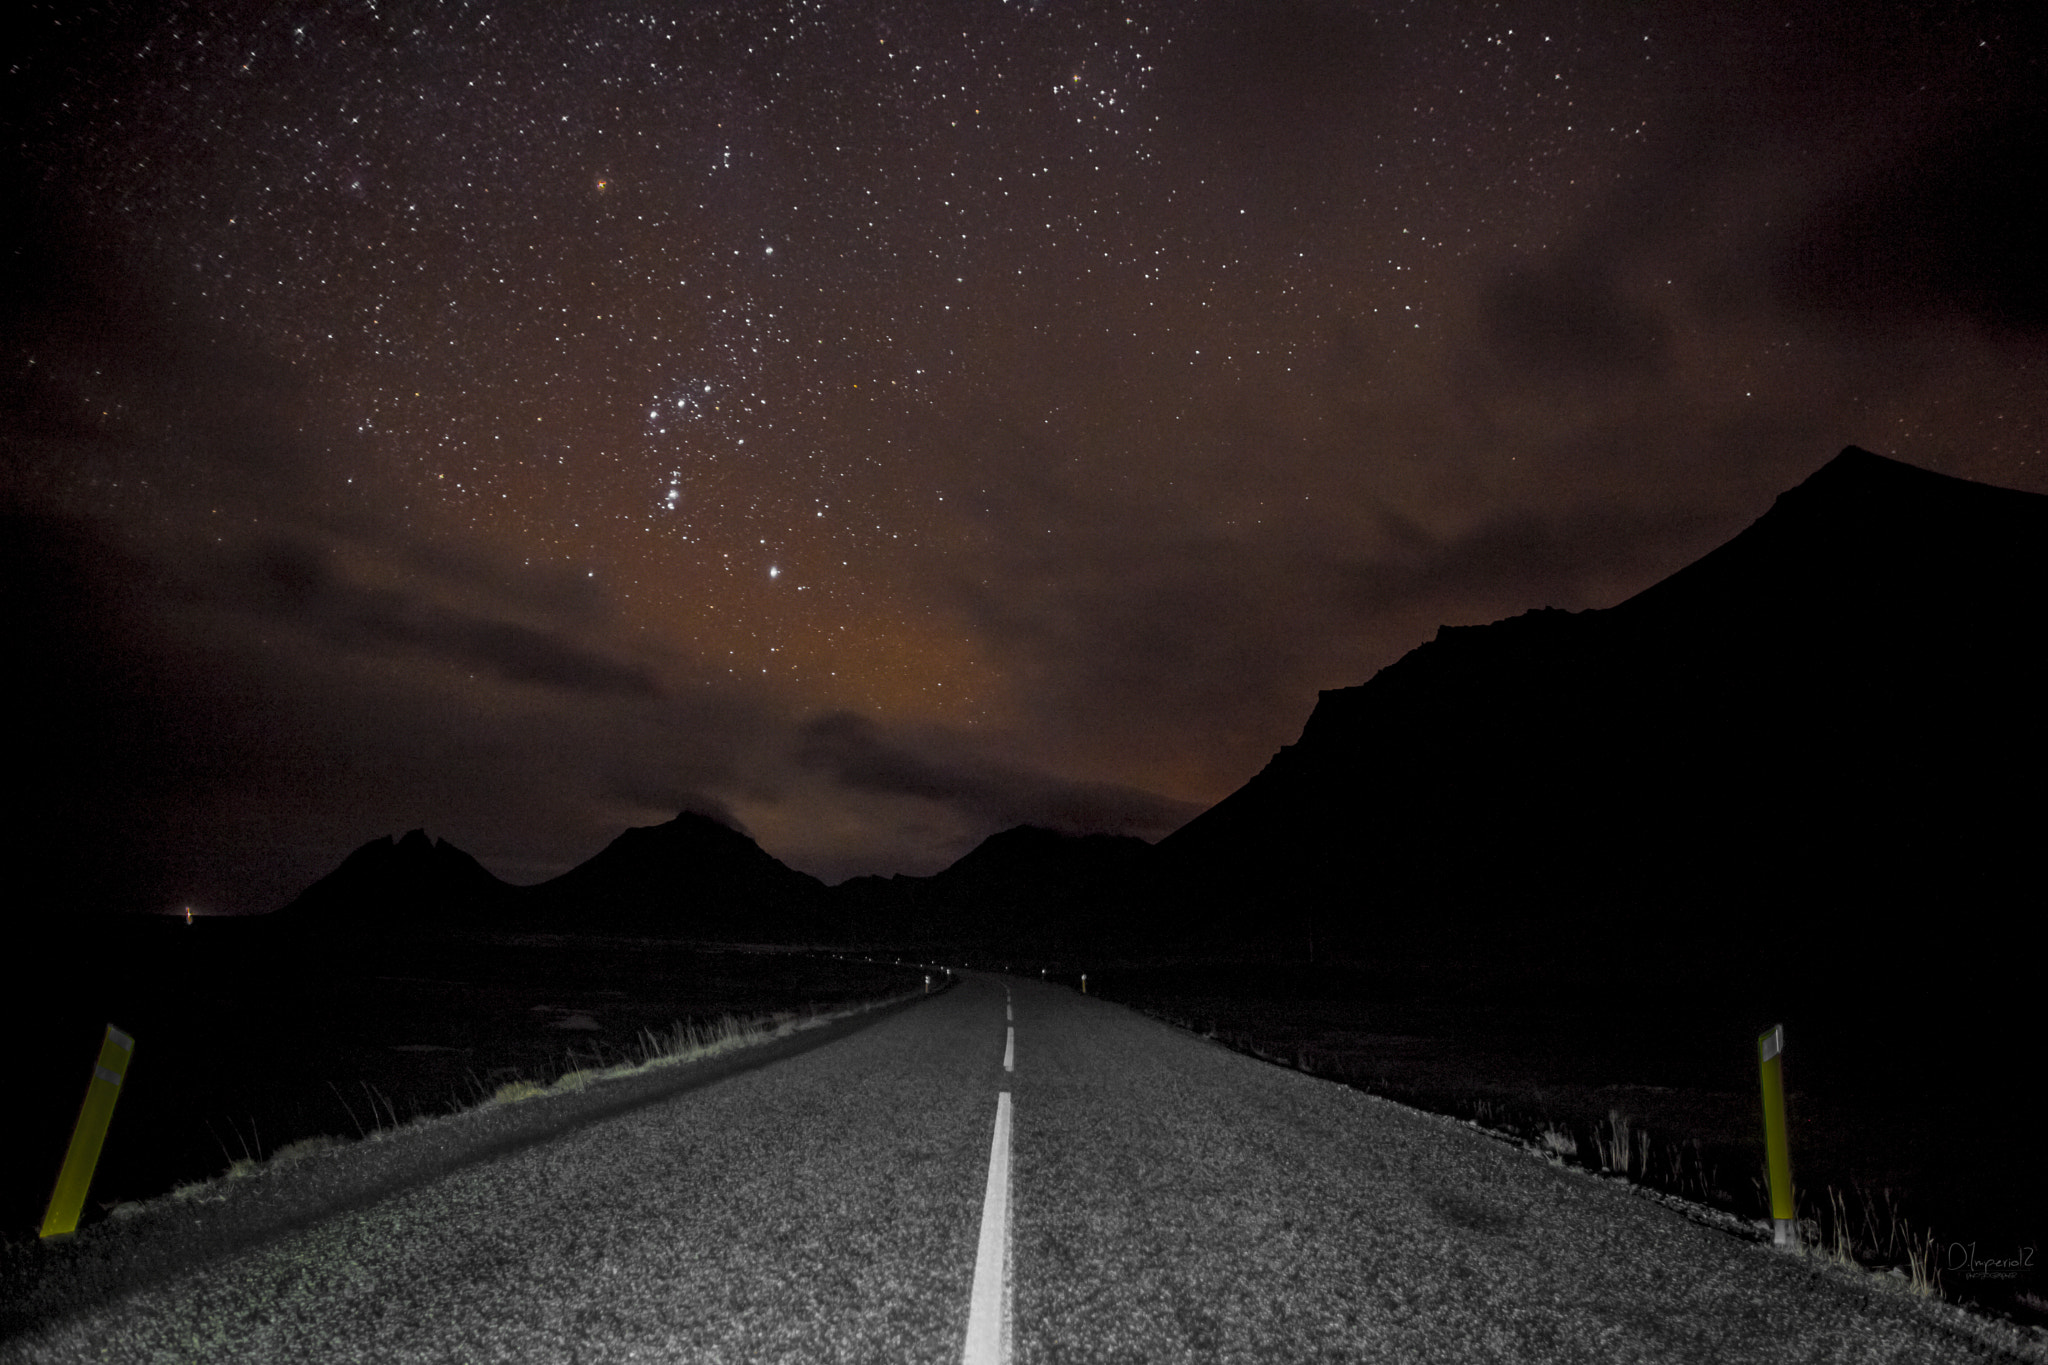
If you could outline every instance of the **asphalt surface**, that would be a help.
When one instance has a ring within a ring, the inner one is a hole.
[[[2037,1339],[1901,1293],[1880,1278],[1795,1257],[1613,1183],[1561,1168],[1465,1127],[1239,1055],[1121,1008],[1036,983],[973,975],[952,990],[809,1049],[488,1157],[298,1226],[0,1343],[0,1359],[43,1362],[960,1361],[986,1206],[1008,1208],[1005,1350],[1016,1361],[1934,1361],[2048,1359]],[[1009,1198],[990,1199],[991,1135],[1002,1091],[1011,1093]],[[364,1158],[346,1150],[302,1163],[345,1162]],[[1014,1027],[1014,1073],[1004,1067],[1007,1028]]]

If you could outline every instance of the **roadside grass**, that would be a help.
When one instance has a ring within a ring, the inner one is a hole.
[[[416,1119],[477,1107],[513,1081],[549,1088],[565,1073],[639,1061],[641,1029],[671,1032],[676,1019],[695,1017],[701,1032],[723,1011],[739,1016],[841,1004],[919,990],[923,976],[881,954],[652,939],[484,932],[393,934],[309,949],[224,917],[173,937],[153,923],[96,940],[93,980],[54,991],[47,1010],[52,1038],[75,1037],[61,1061],[39,1054],[10,1091],[10,1131],[25,1153],[0,1179],[0,1247],[34,1242],[79,1105],[77,1069],[110,1017],[144,1041],[144,1064],[124,1092],[81,1219],[84,1226],[193,1182],[218,1181],[231,1166],[244,1179],[292,1141],[324,1134],[359,1141]]]
[[[1861,1187],[1851,1190],[1859,1207],[1852,1213],[1843,1193],[1830,1184],[1824,1205],[1807,1197],[1802,1201],[1814,1212],[1799,1219],[1802,1252],[1851,1268],[1879,1268],[1902,1273],[1909,1291],[1925,1297],[1943,1297],[1935,1234],[1925,1228],[1915,1229],[1911,1221],[1900,1213],[1893,1192],[1886,1188],[1874,1195]]]
[[[1828,1183],[1822,1195],[1797,1189],[1799,1253],[1852,1269],[1889,1273],[1908,1292],[1924,1297],[1943,1298],[1936,1236],[1904,1214],[1892,1189],[1854,1186],[1846,1192]],[[1719,1169],[1696,1139],[1673,1141],[1634,1123],[1628,1114],[1616,1107],[1591,1135],[1591,1170],[1729,1212],[1749,1213],[1719,1180]],[[1580,1150],[1574,1135],[1547,1122],[1533,1143],[1559,1164],[1569,1163]],[[1756,1209],[1768,1210],[1770,1204],[1766,1171],[1750,1178]],[[1499,1129],[1528,1143],[1528,1135],[1509,1126]],[[1484,1117],[1498,1121],[1502,1116],[1488,1112]],[[1483,1100],[1475,1108],[1490,1109]]]
[[[1758,1229],[1767,1229],[1770,1204],[1765,1175],[1750,1176],[1746,1191],[1724,1179],[1723,1164],[1734,1155],[1692,1139],[1676,1140],[1643,1124],[1619,1107],[1610,1108],[1606,1119],[1587,1124],[1556,1116],[1545,1107],[1540,1089],[1521,1101],[1446,1088],[1422,1090],[1393,1083],[1384,1073],[1363,1071],[1354,1050],[1302,1043],[1276,1046],[1270,1036],[1224,1028],[1219,1021],[1184,1017],[1142,1005],[1141,1012],[1264,1060],[1460,1121],[1509,1140],[1553,1162],[1658,1191],[1730,1215]],[[1880,1275],[1901,1292],[1945,1299],[1935,1233],[1905,1215],[1893,1190],[1855,1185],[1845,1191],[1828,1183],[1819,1194],[1798,1191],[1800,1254]]]
[[[682,1020],[664,1029],[643,1029],[630,1047],[614,1051],[598,1047],[566,1050],[557,1068],[532,1076],[519,1076],[495,1085],[471,1072],[467,1094],[451,1094],[448,1106],[431,1110],[417,1105],[405,1119],[389,1096],[364,1081],[361,1112],[332,1081],[329,1086],[358,1131],[354,1139],[324,1133],[291,1141],[265,1154],[253,1117],[246,1135],[238,1123],[227,1121],[234,1146],[214,1132],[228,1165],[219,1177],[176,1185],[164,1198],[174,1202],[215,1202],[225,1197],[220,1185],[263,1175],[311,1158],[338,1153],[357,1142],[385,1140],[405,1130],[473,1111],[581,1092],[591,1087],[748,1048],[928,993],[918,990],[831,1008],[810,1007],[745,1015],[728,1013],[706,1020]],[[158,1201],[118,1203],[109,1209],[110,1217],[121,1221],[137,1216]]]
[[[727,1013],[707,1021],[680,1021],[663,1030],[643,1029],[632,1048],[608,1064],[601,1053],[592,1059],[595,1065],[582,1065],[572,1051],[567,1068],[546,1083],[521,1078],[499,1085],[485,1103],[508,1104],[549,1095],[583,1090],[596,1083],[642,1074],[648,1070],[690,1062],[779,1038],[843,1016],[848,1010],[829,1014],[810,1009],[743,1016]]]
[[[1895,1272],[1909,1292],[1925,1297],[1943,1297],[1936,1235],[1901,1212],[1894,1190],[1853,1186],[1847,1193],[1828,1183],[1822,1196],[1797,1189],[1799,1244],[1800,1253],[1853,1269]],[[1707,1159],[1698,1140],[1672,1141],[1634,1124],[1628,1114],[1613,1108],[1606,1123],[1596,1128],[1592,1140],[1595,1170],[1730,1212],[1744,1212],[1719,1179],[1718,1166]],[[1751,1177],[1756,1209],[1769,1209],[1767,1170]],[[1547,1127],[1540,1141],[1546,1149],[1556,1151],[1561,1139],[1569,1152],[1574,1140]]]

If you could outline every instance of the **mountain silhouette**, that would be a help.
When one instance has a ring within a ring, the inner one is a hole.
[[[501,917],[512,890],[467,853],[416,828],[396,840],[387,835],[360,846],[339,865],[271,917],[277,924],[310,927],[343,924],[380,927],[429,924],[441,927],[466,927],[487,924]]]
[[[2038,893],[2032,853],[2042,814],[2048,603],[2048,499],[1935,474],[1849,447],[1724,546],[1615,607],[1576,613],[1544,609],[1482,627],[1449,627],[1360,686],[1323,692],[1301,735],[1242,788],[1161,842],[1162,898],[1192,905],[1204,936],[1225,942],[1277,935],[1364,947],[1490,945],[1502,952],[1683,952],[1705,962],[1761,961],[1782,939],[1782,961],[1818,968],[1897,955],[1897,923],[1928,925],[1967,905],[1975,927],[1945,923],[1944,945],[1964,961]]]
[[[1126,944],[1140,937],[1140,908],[1149,882],[1152,846],[1134,837],[1103,834],[1070,835],[1028,824],[995,833],[940,873],[925,877],[856,877],[832,889],[834,925],[851,941],[973,947],[984,952],[1062,955]]]
[[[791,869],[761,849],[752,838],[705,815],[686,811],[662,825],[627,829],[595,856],[551,881],[513,891],[513,917],[518,923],[562,931],[673,935],[729,941],[792,942],[814,937],[820,930],[825,887],[818,879]]]
[[[396,841],[387,836],[368,842],[270,919],[283,928],[352,934],[486,929],[658,936],[719,941],[799,942],[821,933],[825,908],[823,884],[778,862],[747,836],[699,813],[685,812],[661,825],[628,829],[592,858],[544,884],[520,887],[501,882],[466,852],[414,829]]]
[[[366,844],[277,917],[302,922],[500,927],[738,941],[953,947],[1003,954],[1378,951],[1575,959],[1881,981],[1896,977],[1903,954],[1956,980],[1989,980],[2041,914],[2036,857],[2048,764],[2048,499],[1928,472],[1849,447],[1722,547],[1614,607],[1577,613],[1544,608],[1486,626],[1449,627],[1361,685],[1323,692],[1302,733],[1241,788],[1159,843],[1020,826],[994,835],[933,877],[858,877],[831,889],[775,860],[746,835],[698,813],[623,833],[593,859],[540,886],[508,887],[459,850],[416,831]]]

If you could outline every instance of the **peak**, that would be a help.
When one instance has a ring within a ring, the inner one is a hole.
[[[751,842],[751,838],[732,824],[713,815],[693,809],[685,809],[669,820],[659,825],[640,828],[648,832],[671,836],[712,837],[725,839],[740,838]]]
[[[1064,842],[1063,836],[1042,827],[1024,824],[1006,829],[987,836],[954,863],[953,867],[980,867],[984,865],[1014,862],[1018,859],[1037,856],[1039,850]]]
[[[383,923],[421,911],[420,925],[453,923],[485,912],[504,886],[472,856],[444,840],[430,838],[423,829],[411,829],[396,839],[387,834],[370,840],[346,857],[341,865],[300,894],[284,911],[340,922],[362,920]]]
[[[1030,824],[1021,824],[998,832],[985,838],[979,847],[1041,845],[1062,842],[1071,837],[1049,828]]]
[[[1888,491],[1915,492],[1944,487],[1954,489],[1984,486],[1873,453],[1851,444],[1785,496],[1792,496],[1807,492],[1839,493],[1859,490],[1865,493]]]
[[[1107,845],[1145,845],[1145,841],[1134,836],[1093,833],[1074,833],[1032,824],[1020,824],[988,836],[954,865],[966,864],[979,865],[994,862],[1069,856],[1077,852],[1097,850]]]
[[[684,808],[668,823],[675,824],[693,823],[711,825],[729,829],[732,828],[729,823],[705,812],[692,808]]]
[[[1824,623],[1840,611],[1895,612],[1902,601],[1984,604],[1987,594],[2007,593],[2034,579],[2033,549],[2048,532],[2048,497],[1953,477],[1850,446],[1776,501],[1754,524],[1700,559],[1610,610],[1615,620],[1658,621],[1673,629],[1696,629],[1701,613],[1729,620]]]
[[[1915,466],[1880,455],[1852,444],[1847,446],[1809,479],[1822,477],[1833,471],[1837,474],[1850,474],[1860,477],[1880,476],[1889,471],[1917,470]]]
[[[1949,475],[1850,446],[1795,487],[1780,495],[1771,513],[1780,521],[1789,513],[1839,512],[1923,521],[1936,518],[1978,518],[1986,515],[2038,517],[2048,497]]]
[[[1149,852],[1151,845],[1135,836],[1100,833],[1076,834],[1024,823],[991,835],[938,875],[939,879],[1036,877],[1052,873],[1063,875],[1088,867],[1122,865]]]
[[[658,825],[639,827],[676,833],[701,832],[714,830],[726,835],[734,835],[751,840],[752,836],[742,823],[719,803],[714,801],[683,806],[674,817]]]

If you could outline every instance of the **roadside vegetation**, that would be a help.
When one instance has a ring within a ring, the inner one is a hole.
[[[1582,1000],[1547,999],[1526,980],[1463,965],[1355,974],[1269,963],[1095,964],[1088,990],[1250,1055],[1467,1123],[1562,1165],[1673,1197],[1765,1237],[1770,1228],[1760,1112],[1746,1026],[1698,1019],[1695,1032],[1726,1035],[1727,1065],[1710,1074],[1697,1059],[1650,1055],[1689,1021],[1651,1021],[1641,1000],[1603,1013]],[[1932,1169],[1906,1139],[1887,1149],[1884,1124],[1859,1115],[1852,1097],[1802,1093],[1794,1099],[1811,1121],[1794,1134],[1794,1171],[1801,1254],[1881,1276],[1902,1292],[1966,1302],[2033,1324],[2048,1324],[2048,1305],[2037,1282],[1957,1271],[1983,1247],[1937,1234],[1936,1224],[1973,1224],[1989,1200],[1954,1178],[1962,1156],[1948,1170]],[[1633,1038],[1635,1053],[1593,1046],[1574,1054],[1574,1039]],[[1805,1029],[1807,1076],[1814,1076],[1820,1041]],[[2028,1171],[2002,1173],[2020,1188],[2039,1188]],[[1959,1192],[1968,1202],[1953,1208],[1928,1195]],[[1065,966],[1048,968],[1048,980],[1079,975]]]
[[[925,994],[924,990],[910,991],[832,1008],[812,1007],[741,1016],[728,1013],[706,1021],[679,1021],[665,1029],[644,1029],[632,1046],[609,1058],[596,1054],[565,1053],[560,1070],[509,1080],[491,1089],[472,1073],[470,1094],[453,1096],[448,1107],[435,1111],[416,1109],[404,1120],[389,1098],[366,1083],[360,1110],[336,1088],[336,1097],[357,1125],[354,1139],[325,1133],[289,1142],[265,1154],[245,1144],[239,1157],[223,1148],[229,1164],[219,1176],[180,1184],[167,1196],[174,1201],[207,1200],[219,1182],[247,1179],[345,1148],[352,1141],[381,1141],[406,1129],[478,1109],[501,1107],[587,1091],[593,1087],[742,1050]],[[138,1201],[113,1205],[109,1213],[117,1222],[137,1215],[150,1204]]]
[[[499,934],[407,939],[365,937],[309,949],[241,924],[151,924],[118,927],[99,951],[104,970],[36,1002],[38,1048],[16,1093],[22,1159],[0,1183],[0,1241],[33,1240],[75,1120],[87,1067],[110,1020],[137,1039],[136,1054],[92,1182],[82,1226],[177,1189],[316,1156],[326,1148],[489,1103],[515,1103],[729,1048],[847,1007],[922,990],[923,970],[884,957],[680,942]]]

